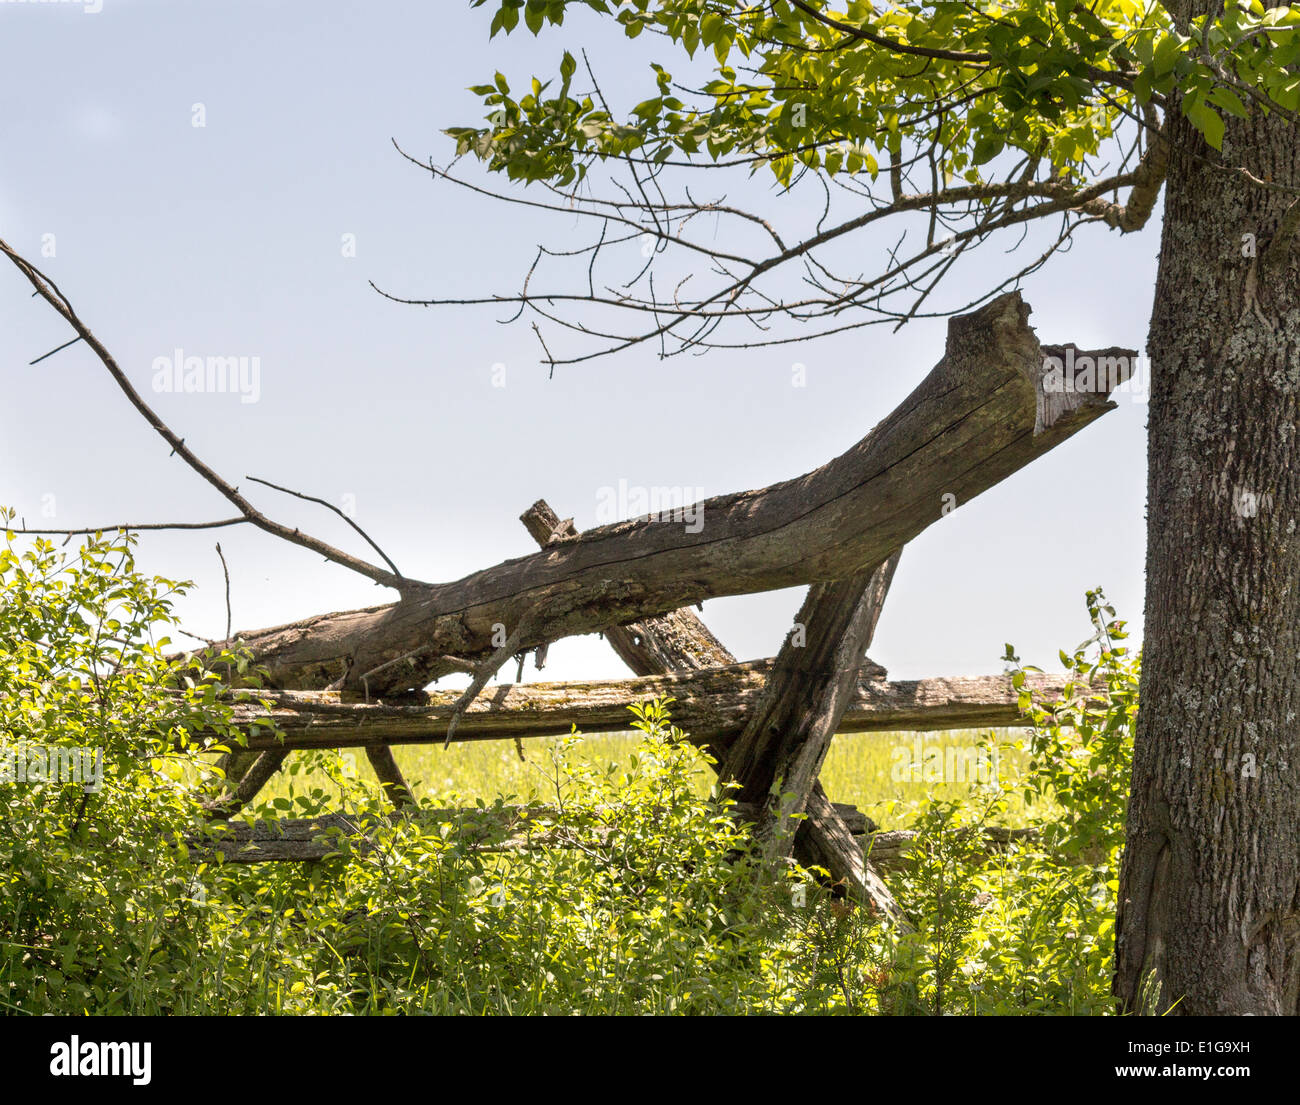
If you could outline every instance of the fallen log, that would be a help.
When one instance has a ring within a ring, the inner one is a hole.
[[[1055,395],[1046,403],[1044,356],[1063,354],[1063,346],[1040,346],[1027,322],[1029,309],[1017,293],[1008,293],[971,314],[950,319],[945,356],[906,400],[853,448],[814,472],[767,488],[711,498],[680,512],[676,520],[643,519],[599,527],[451,583],[434,585],[405,578],[392,583],[402,597],[397,603],[329,614],[238,635],[277,687],[345,689],[352,696],[367,698],[420,687],[493,654],[493,644],[516,634],[519,650],[688,606],[706,599],[844,579],[876,564],[942,516],[946,506],[963,505],[1114,407],[1104,391]],[[1114,349],[1091,354],[1123,358],[1127,351]]]
[[[771,661],[759,661],[682,674],[622,680],[497,685],[489,688],[466,710],[455,736],[456,742],[568,735],[574,726],[584,733],[621,732],[630,730],[629,704],[672,698],[672,721],[697,745],[715,745],[733,739],[741,731],[762,690]],[[337,691],[259,691],[269,708],[254,700],[232,703],[234,722],[248,730],[249,750],[356,747],[443,743],[447,722],[461,693],[455,691],[418,692],[383,702],[345,702]],[[837,728],[840,733],[943,730],[1023,726],[1017,691],[1008,675],[897,681],[861,680]],[[1042,700],[1058,699],[1071,679],[1064,675],[1029,674],[1025,684]],[[252,722],[270,718],[283,732],[277,735]],[[210,740],[222,735],[197,731],[191,736]]]
[[[691,610],[683,608],[622,625],[609,626],[602,631],[605,639],[634,675],[645,676],[696,670],[735,663],[736,659]],[[544,548],[560,541],[579,537],[579,532],[571,519],[561,520],[544,500],[538,500],[519,517],[532,537]]]

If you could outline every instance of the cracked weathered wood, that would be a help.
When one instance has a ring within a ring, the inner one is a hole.
[[[616,653],[636,676],[645,676],[691,671],[737,663],[737,659],[717,638],[692,609],[682,608],[668,613],[605,629],[602,634]],[[562,520],[544,499],[536,502],[519,517],[539,545],[578,536],[579,532],[570,518]],[[887,674],[884,668],[866,658],[860,670],[864,677],[884,679]]]
[[[824,759],[859,682],[858,667],[872,638],[899,556],[897,551],[872,571],[811,588],[795,621],[801,631],[788,635],[773,665],[763,691],[741,734],[731,744],[719,773],[724,780],[738,782],[737,799],[760,809],[755,835],[770,858],[794,854],[798,818],[804,815],[805,845],[814,849],[834,880],[879,915],[896,923],[905,923],[904,914],[851,837],[835,824],[835,814],[822,793],[813,794]]]
[[[683,609],[606,631],[606,638],[635,675],[646,675],[693,671],[713,665],[735,663],[735,658],[691,610]],[[798,823],[793,843],[794,855],[802,864],[823,867],[850,898],[870,904],[878,913],[897,919],[900,913],[886,887],[865,862],[860,844],[856,844],[815,776],[811,782],[811,803],[817,812]],[[521,520],[541,546],[578,534],[571,518],[563,520],[541,499],[521,515]],[[859,672],[867,678],[885,678],[884,669],[859,655]],[[723,740],[709,747],[720,768],[728,750],[728,743]]]
[[[568,735],[574,725],[583,733],[626,732],[632,727],[628,704],[673,697],[672,718],[694,743],[707,746],[732,739],[740,733],[761,692],[772,662],[762,661],[708,669],[693,673],[619,680],[501,685],[489,688],[465,711],[456,742]],[[249,748],[329,748],[441,743],[459,691],[421,692],[385,702],[359,703],[342,701],[338,691],[259,691],[269,708],[256,701],[231,702],[234,722],[247,729],[255,719],[268,718],[283,730],[282,739],[257,725],[248,736]],[[1025,725],[1010,675],[896,681],[861,680],[838,729],[841,733],[949,730]],[[1026,685],[1043,701],[1058,700],[1069,678],[1059,675],[1027,674]],[[192,735],[216,740],[225,734],[198,732]]]
[[[740,783],[737,799],[767,807],[777,782],[785,794],[793,791],[796,801],[788,813],[800,814],[832,739],[860,681],[858,667],[871,640],[898,558],[897,552],[874,569],[837,582],[812,586],[795,620],[802,632],[788,635],[771,668],[764,689],[740,736],[730,745],[721,772],[724,779]]]
[[[1070,393],[1052,412],[1056,420],[1035,433],[1043,391],[1044,353],[1061,354],[1061,347],[1041,347],[1027,323],[1028,307],[1012,292],[970,314],[950,320],[945,356],[908,398],[854,447],[814,472],[770,487],[717,497],[697,505],[702,526],[647,518],[603,526],[448,584],[403,583],[400,602],[308,618],[293,624],[239,634],[276,687],[314,688],[335,685],[360,696],[367,672],[371,697],[416,688],[491,653],[493,634],[518,626],[526,611],[537,614],[518,647],[524,648],[689,606],[712,596],[745,594],[843,579],[879,562],[942,516],[945,504],[963,504],[1047,451],[1111,408],[1104,390]]]
[[[306,861],[319,860],[338,853],[345,837],[349,846],[362,853],[370,847],[363,833],[364,824],[357,819],[340,814],[329,814],[312,818],[259,821],[252,824],[235,823],[214,827],[202,837],[192,837],[186,841],[192,860],[203,862],[219,857],[226,862],[249,863],[272,861]]]
[[[690,609],[681,609],[622,625],[609,626],[602,631],[605,639],[633,673],[639,676],[665,674],[674,671],[695,670],[735,663],[736,659]],[[543,549],[558,541],[577,537],[579,533],[571,519],[561,520],[545,500],[538,500],[520,516],[520,521]]]
[[[801,824],[795,839],[795,856],[805,866],[820,866],[830,874],[832,885],[842,885],[847,897],[859,902],[879,918],[886,918],[904,930],[911,930],[912,926],[877,871],[876,857],[865,850],[863,838],[852,833],[849,823],[827,799],[819,786],[809,793],[805,803],[805,819]]]

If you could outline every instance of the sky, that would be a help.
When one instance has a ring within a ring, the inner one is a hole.
[[[445,163],[454,151],[442,128],[480,122],[484,109],[467,88],[504,71],[514,87],[556,70],[561,51],[584,48],[609,97],[627,105],[651,94],[648,59],[675,60],[665,44],[633,43],[592,15],[533,36],[487,37],[492,5],[471,10],[468,0],[314,4],[116,0],[42,4],[0,1],[0,236],[51,276],[152,405],[197,453],[272,516],[371,559],[373,553],[330,511],[246,482],[251,475],[319,497],[348,511],[408,576],[444,582],[536,549],[517,516],[539,497],[587,529],[617,486],[690,488],[708,496],[767,485],[818,467],[860,439],[914,388],[942,355],[945,322],[920,318],[897,332],[877,326],[807,343],[660,360],[648,346],[548,372],[531,328],[491,308],[428,309],[391,303],[369,285],[414,299],[514,291],[542,242],[558,247],[586,240],[578,219],[508,205],[433,180],[393,148]],[[897,678],[998,672],[1007,641],[1027,663],[1058,670],[1057,654],[1089,636],[1083,593],[1099,585],[1138,631],[1143,595],[1146,405],[1127,395],[1115,411],[923,532],[905,548],[869,654]],[[227,518],[234,511],[153,434],[84,344],[28,364],[69,337],[66,326],[12,268],[0,272],[0,503],[49,528]],[[250,527],[141,535],[140,567],[196,586],[178,607],[184,626],[204,638],[225,634],[225,594],[217,540],[229,566],[235,630],[391,600],[392,592]],[[1158,250],[1159,209],[1144,232],[1125,236],[1094,225],[1022,286],[1040,341],[1144,349]],[[708,600],[701,616],[741,659],[774,655],[803,597],[800,590]],[[249,357],[244,394],[169,394],[158,368],[191,356]],[[524,679],[622,678],[628,672],[598,636],[553,644],[545,671]],[[776,196],[768,181],[711,177],[714,194],[751,199],[794,227],[820,215],[820,192]],[[957,305],[980,295],[1007,266],[1013,239],[993,244],[950,278],[943,302]],[[882,260],[886,243],[861,238],[843,248],[863,271]],[[460,166],[475,183],[500,186],[472,163]]]

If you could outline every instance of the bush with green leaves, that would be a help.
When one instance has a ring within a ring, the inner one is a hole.
[[[895,1012],[1106,1015],[1114,1010],[1110,992],[1118,882],[1138,699],[1139,658],[1121,643],[1128,634],[1099,589],[1086,597],[1094,634],[1071,653],[1059,654],[1069,676],[1062,699],[1048,704],[1034,699],[1021,662],[1009,644],[1006,655],[1022,708],[1034,725],[1026,737],[1013,744],[1029,753],[1029,769],[1023,780],[973,788],[966,801],[924,802],[916,813],[917,844],[912,861],[892,884],[919,929],[895,943],[892,981],[885,987],[883,1007]],[[1008,846],[993,846],[987,830],[1000,825],[1008,793],[1018,786],[1034,814],[1029,825],[1035,835],[1018,837]]]
[[[137,573],[129,537],[96,535],[68,553],[41,539],[19,552],[8,530],[0,560],[0,762],[5,766],[0,791],[4,822],[0,840],[0,1006],[11,1012],[116,1012],[139,1007],[143,992],[169,987],[191,973],[195,936],[190,919],[194,873],[181,842],[194,830],[213,770],[187,735],[192,731],[234,735],[229,704],[219,701],[216,665],[240,665],[243,660],[227,652],[173,660],[164,658],[174,601],[187,586]],[[96,788],[67,769],[81,751],[103,764]]]
[[[455,812],[432,807],[393,814],[376,782],[360,777],[353,753],[299,752],[286,765],[287,789],[244,813],[249,820],[343,813],[353,831],[321,833],[332,854],[314,863],[228,864],[196,845],[209,821],[204,805],[222,785],[213,752],[243,740],[231,721],[233,695],[222,683],[233,668],[255,688],[256,674],[236,652],[167,657],[174,602],[187,586],[137,572],[130,537],[96,535],[69,553],[39,539],[20,552],[8,532],[0,563],[0,750],[93,748],[103,754],[103,780],[97,790],[56,778],[0,782],[0,1004],[14,1013],[497,1013],[1108,1013],[1110,949],[1136,693],[1137,662],[1120,644],[1124,629],[1099,593],[1088,596],[1095,636],[1063,659],[1075,677],[1062,703],[1033,702],[1020,667],[1013,675],[1035,726],[1026,742],[1032,770],[1022,781],[1038,834],[1010,849],[989,848],[985,830],[1006,815],[1008,781],[919,808],[912,860],[888,878],[914,930],[891,929],[833,896],[822,873],[766,858],[731,815],[727,795],[710,788],[711,760],[671,724],[668,701],[630,707],[641,740],[630,764],[601,766],[586,758],[576,732],[533,761],[547,797],[522,806],[505,796]]]
[[[600,767],[581,757],[578,734],[552,748],[537,767],[545,779],[549,802],[524,807],[482,802],[457,815],[429,810],[396,819],[384,813],[379,788],[349,778],[342,759],[321,754],[318,762],[339,789],[347,814],[362,835],[338,842],[345,857],[322,865],[318,875],[284,869],[260,875],[260,889],[279,905],[292,900],[298,933],[321,951],[308,984],[326,992],[301,993],[303,1007],[345,999],[348,1012],[527,1013],[680,1013],[823,1012],[855,1009],[875,968],[857,934],[810,872],[790,864],[775,877],[721,801],[697,785],[710,760],[671,725],[665,701],[631,707],[642,740],[630,765]]]
[[[21,551],[8,531],[0,565],[0,735],[6,752],[88,748],[102,753],[103,779],[97,790],[55,777],[0,783],[6,824],[0,842],[0,1003],[14,1013],[506,1012],[734,1012],[842,1008],[845,953],[821,954],[836,929],[788,923],[794,885],[812,886],[800,916],[812,919],[826,904],[811,875],[792,866],[777,883],[749,855],[747,834],[696,784],[708,761],[669,724],[666,703],[634,708],[644,741],[630,769],[600,768],[579,758],[576,734],[542,764],[554,801],[521,817],[503,799],[456,817],[427,808],[397,819],[375,784],[359,779],[345,754],[297,754],[287,766],[292,792],[249,811],[250,819],[345,812],[358,832],[337,839],[337,854],[311,864],[222,864],[193,844],[208,823],[204,805],[221,785],[212,752],[240,741],[221,676],[238,667],[242,682],[257,682],[239,655],[222,652],[168,659],[174,602],[188,586],[137,572],[130,537],[95,535],[71,552],[39,539]]]

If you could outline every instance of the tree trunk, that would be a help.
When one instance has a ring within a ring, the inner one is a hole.
[[[1046,395],[1044,353],[1060,354],[1060,347],[1040,346],[1027,322],[1029,307],[1012,292],[972,313],[950,319],[945,356],[908,399],[851,449],[814,472],[767,488],[712,498],[672,519],[626,521],[555,541],[542,551],[439,585],[407,581],[396,604],[321,615],[285,626],[240,635],[275,687],[337,688],[364,698],[416,688],[492,654],[502,641],[514,638],[518,650],[685,607],[712,596],[743,594],[845,578],[879,562],[943,515],[945,505],[962,504],[1013,473],[1112,408],[1105,385],[1093,392]],[[1112,348],[1096,354],[1123,358],[1127,351]]]
[[[1166,209],[1149,348],[1155,370],[1149,417],[1147,592],[1141,697],[1117,932],[1116,995],[1127,1010],[1197,1015],[1296,1014],[1300,975],[1300,753],[1296,736],[1300,709],[1300,408],[1300,305],[1295,254],[1286,242],[1268,252],[1293,195],[1254,185],[1233,167],[1244,166],[1258,178],[1294,188],[1300,184],[1300,148],[1293,126],[1281,118],[1229,119],[1221,156],[1208,147],[1173,106]],[[1174,5],[1175,19],[1210,10]]]

